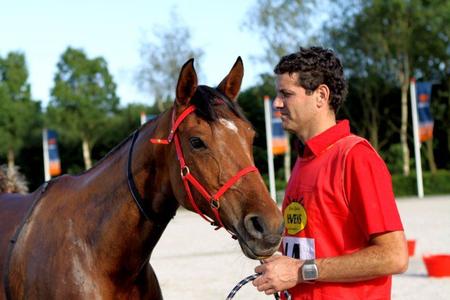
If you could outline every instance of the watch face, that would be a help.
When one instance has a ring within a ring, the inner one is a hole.
[[[306,280],[313,280],[317,279],[318,275],[318,273],[317,268],[315,264],[304,264],[302,270],[303,279]]]

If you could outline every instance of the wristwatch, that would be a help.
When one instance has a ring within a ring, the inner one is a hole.
[[[310,260],[305,260],[304,264],[302,266],[301,271],[302,275],[302,279],[305,281],[313,281],[317,279],[318,279],[318,269],[314,259],[308,259]]]

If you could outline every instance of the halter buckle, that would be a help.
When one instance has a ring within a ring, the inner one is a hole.
[[[185,166],[181,168],[181,172],[180,173],[182,178],[185,178],[190,172],[190,170],[188,166]]]
[[[174,132],[173,128],[171,131],[170,129],[170,132],[167,140],[168,140],[169,143],[173,140]]]
[[[210,204],[213,209],[217,209],[221,206],[220,205],[219,201],[213,198],[210,199]]]

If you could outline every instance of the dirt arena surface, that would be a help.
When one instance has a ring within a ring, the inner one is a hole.
[[[228,294],[235,284],[245,277],[254,273],[253,269],[258,263],[247,258],[243,255],[237,242],[233,240],[227,232],[223,230],[216,231],[200,217],[181,208],[169,225],[155,249],[151,261],[159,279],[165,300],[174,300],[225,299]],[[394,276],[393,280],[392,299],[410,300],[419,299],[426,299],[439,300],[450,299],[450,277],[440,278],[432,278],[427,276],[426,269],[422,261],[422,255],[443,253],[450,254],[450,196],[435,196],[422,199],[412,198],[400,198],[397,202],[408,239],[416,239],[415,255],[411,257],[408,271],[404,274]],[[275,299],[258,292],[249,282],[236,295],[234,299],[256,300],[261,299]]]

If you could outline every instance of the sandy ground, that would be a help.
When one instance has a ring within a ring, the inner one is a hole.
[[[225,299],[228,294],[235,284],[245,277],[252,274],[254,267],[259,263],[248,259],[242,254],[237,242],[231,239],[228,233],[223,230],[216,231],[198,216],[193,213],[179,209],[176,218],[172,220],[154,251],[151,262],[158,276],[165,300],[184,299]],[[450,254],[450,196],[436,196],[423,199],[409,198],[398,199],[398,205],[408,239],[416,239],[416,249],[415,256],[411,257],[408,271],[404,274],[394,276],[393,280],[392,299],[410,300],[419,299],[430,299],[435,300],[450,299],[450,277],[440,278],[432,278],[427,276],[426,269],[422,261],[422,255],[443,253]],[[249,283],[242,288],[233,299],[275,299],[260,293]]]

